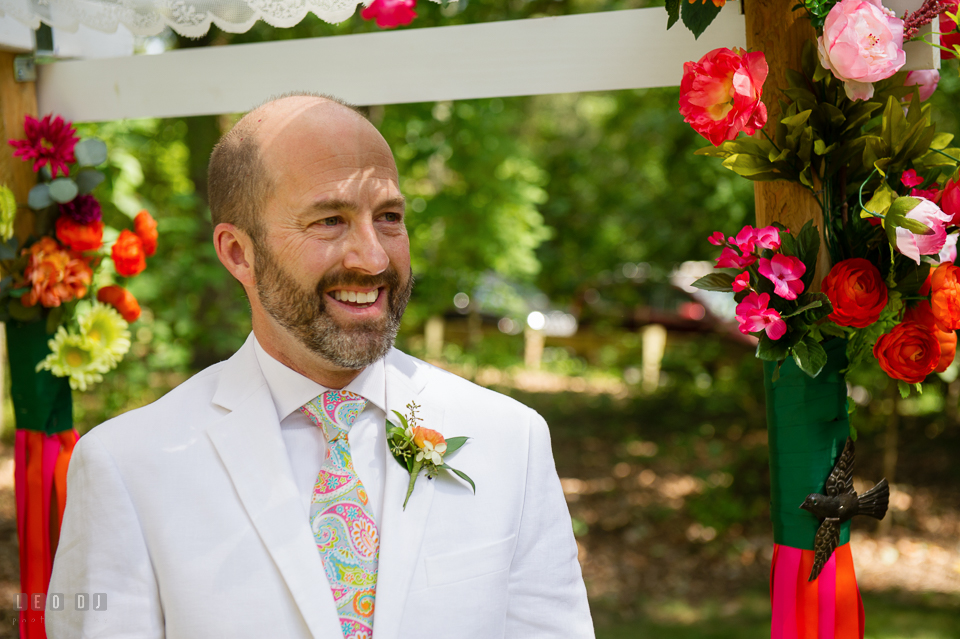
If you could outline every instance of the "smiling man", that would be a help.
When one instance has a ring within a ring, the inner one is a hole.
[[[216,254],[248,294],[254,331],[233,358],[202,371],[158,401],[96,427],[78,442],[68,473],[68,499],[49,592],[64,594],[65,610],[46,610],[46,626],[51,639],[93,637],[402,639],[434,634],[455,639],[588,638],[593,632],[568,512],[554,466],[546,423],[531,409],[398,352],[392,345],[413,286],[404,203],[391,150],[373,126],[352,108],[327,97],[296,95],[273,100],[248,114],[220,141],[211,158],[209,187]],[[385,420],[413,408],[423,428],[470,438],[452,459],[476,483],[476,491],[451,473],[418,481],[404,509],[410,475],[388,450]],[[105,610],[77,610],[77,594],[100,594]]]

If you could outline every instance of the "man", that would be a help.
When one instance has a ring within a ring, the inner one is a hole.
[[[67,504],[49,592],[64,594],[66,610],[45,613],[51,639],[91,637],[172,638],[248,637],[401,639],[426,636],[466,639],[594,636],[569,516],[552,460],[547,427],[535,411],[391,349],[412,285],[403,200],[391,151],[376,129],[357,112],[331,99],[300,95],[277,99],[248,114],[222,140],[211,157],[209,182],[215,246],[221,262],[245,288],[251,306],[253,333],[234,357],[203,371],[150,406],[127,413],[94,429],[78,442],[69,470]],[[447,471],[432,480],[420,476],[404,509],[410,476],[388,450],[384,423],[415,408],[422,427],[471,439],[448,461],[475,481],[477,491]],[[76,610],[75,594],[105,595],[106,610]]]

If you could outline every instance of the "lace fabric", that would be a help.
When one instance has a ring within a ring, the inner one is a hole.
[[[168,26],[181,35],[188,37],[199,37],[205,34],[213,23],[225,32],[240,33],[248,31],[257,20],[262,20],[275,27],[291,27],[299,23],[309,11],[328,23],[338,23],[350,18],[365,0],[0,0],[0,16],[9,16],[34,29],[38,28],[41,21],[53,27],[71,32],[81,25],[107,33],[113,33],[121,23],[134,34],[143,36],[156,35]]]

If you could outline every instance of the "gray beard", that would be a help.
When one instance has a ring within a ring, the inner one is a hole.
[[[268,249],[262,245],[256,248],[254,272],[257,280],[257,294],[263,308],[275,321],[290,332],[306,348],[338,367],[349,370],[360,370],[383,358],[393,345],[400,326],[401,318],[411,295],[414,277],[410,273],[405,282],[401,282],[399,274],[392,265],[380,275],[369,275],[340,271],[325,274],[313,291],[305,290],[282,268]],[[327,312],[325,291],[348,285],[363,287],[385,287],[383,294],[388,294],[386,315],[380,319],[341,325]]]

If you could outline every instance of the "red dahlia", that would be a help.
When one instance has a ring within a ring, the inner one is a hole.
[[[27,161],[34,160],[33,169],[36,173],[44,166],[49,164],[52,177],[57,177],[58,171],[62,171],[63,175],[68,175],[68,164],[75,161],[74,149],[79,139],[69,121],[65,121],[59,116],[54,118],[49,114],[38,120],[30,115],[26,115],[24,129],[27,140],[9,140],[10,145],[16,149],[13,155]]]

